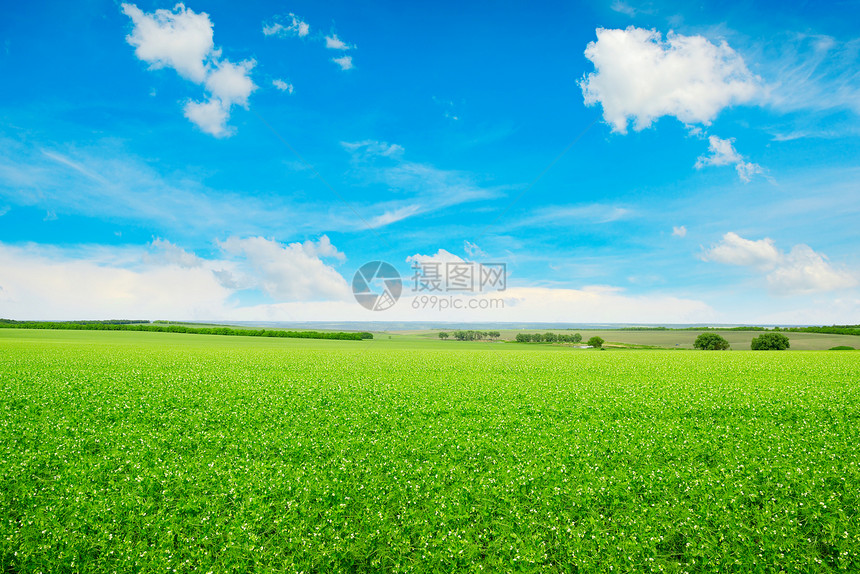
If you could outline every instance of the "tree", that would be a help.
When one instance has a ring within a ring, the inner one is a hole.
[[[595,348],[602,348],[604,341],[601,337],[597,336],[593,336],[587,341],[587,345],[588,345]]]
[[[780,333],[766,333],[752,339],[751,344],[751,350],[784,350],[790,348],[790,343],[788,337]]]
[[[575,343],[580,343],[582,340],[582,335],[579,333],[575,333],[572,337],[572,342]]]
[[[730,348],[730,345],[726,339],[715,333],[703,333],[698,336],[693,344],[694,348],[705,350],[725,350]]]
[[[448,338],[449,337],[448,333],[444,332],[440,332],[438,335],[439,338],[444,340]]]
[[[531,334],[519,333],[516,336],[516,342],[531,342]]]

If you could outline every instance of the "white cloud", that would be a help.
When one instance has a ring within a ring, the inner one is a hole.
[[[704,254],[704,260],[734,265],[749,266],[764,269],[773,268],[782,258],[782,253],[777,249],[773,240],[769,238],[758,240],[751,240],[745,239],[733,232],[726,233],[720,243],[714,246]]]
[[[275,79],[272,83],[278,90],[292,94],[294,93],[294,88],[293,84],[284,81],[280,79]]]
[[[586,45],[585,56],[595,65],[595,72],[586,75],[580,83],[586,105],[602,105],[604,118],[618,133],[627,133],[628,120],[632,119],[635,131],[645,129],[661,116],[673,116],[685,123],[709,125],[722,109],[730,105],[749,101],[760,93],[759,79],[748,70],[742,58],[723,41],[718,46],[701,36],[686,36],[669,32],[664,42],[659,32],[630,26],[625,30],[600,28],[596,30],[597,40]]]
[[[74,214],[138,223],[145,222],[167,230],[175,237],[201,234],[208,239],[214,235],[278,233],[288,224],[295,232],[316,232],[320,229],[333,229],[336,222],[322,205],[292,203],[288,197],[257,197],[221,191],[205,185],[187,173],[180,172],[163,176],[135,156],[125,153],[122,144],[112,138],[92,147],[66,146],[60,149],[44,149],[37,143],[24,143],[0,136],[0,204],[56,211],[57,215]]]
[[[811,293],[821,291],[831,291],[843,289],[855,286],[858,282],[855,276],[843,270],[834,269],[822,254],[817,253],[807,245],[800,244],[793,247],[783,260],[767,277],[768,284],[774,291],[788,293]]]
[[[325,257],[334,258],[341,262],[346,260],[346,256],[333,245],[327,235],[323,235],[315,242],[307,239],[302,245],[302,249],[305,254],[311,257]]]
[[[226,60],[222,60],[215,65],[206,78],[205,85],[212,95],[228,106],[232,104],[247,106],[247,100],[251,93],[256,87],[250,77],[250,73],[254,66],[254,61],[243,61],[238,64],[234,64]]]
[[[240,238],[232,237],[219,244],[228,255],[244,259],[243,267],[246,275],[256,277],[257,285],[274,299],[281,301],[345,300],[352,297],[349,285],[343,277],[332,267],[323,262],[319,257],[334,257],[342,260],[343,256],[332,245],[325,235],[319,242],[294,243],[283,245],[273,240],[260,237]]]
[[[288,14],[289,23],[286,25],[276,21],[268,24],[264,23],[263,28],[263,34],[267,36],[286,37],[291,36],[306,37],[309,33],[309,25],[294,14]],[[279,20],[284,18],[275,18]]]
[[[470,242],[466,240],[464,243],[464,250],[468,257],[472,258],[479,257],[486,257],[487,255],[477,244]]]
[[[207,320],[225,314],[225,301],[231,292],[219,285],[210,270],[203,267],[185,267],[169,264],[151,264],[131,268],[127,264],[129,254],[116,250],[106,254],[99,249],[90,249],[79,252],[35,245],[19,247],[0,243],[0,282],[5,290],[0,300],[0,316],[20,319],[43,320],[104,319],[110,318]],[[141,262],[142,254],[138,251],[131,258]]]
[[[696,169],[700,169],[705,166],[717,166],[734,165],[740,179],[746,183],[748,183],[753,175],[763,173],[762,168],[757,164],[745,161],[743,156],[738,153],[733,146],[734,138],[724,139],[714,136],[709,136],[709,146],[710,156],[703,156],[699,157],[695,165]]]
[[[439,263],[460,262],[464,262],[464,259],[441,248],[433,255],[427,255],[417,254],[407,257],[405,261],[412,264],[423,265],[429,263]]]
[[[624,14],[628,16],[632,17],[636,15],[636,10],[631,6],[625,2],[621,0],[616,0],[611,4],[611,9],[616,12]]]
[[[342,41],[336,34],[334,34],[325,37],[325,47],[328,49],[341,50],[343,51],[352,49],[355,46],[351,46]]]
[[[370,219],[368,223],[371,228],[375,229],[381,227],[400,221],[416,214],[422,210],[422,206],[417,204],[411,204],[386,211]]]
[[[402,157],[405,151],[403,147],[397,144],[388,144],[390,143],[374,140],[363,140],[358,142],[341,142],[342,146],[349,151],[356,157],[369,158],[374,156],[378,156],[392,158],[398,158]]]
[[[199,267],[203,265],[203,260],[196,255],[185,250],[175,244],[163,239],[157,238],[150,243],[153,252],[144,254],[143,261],[150,264],[175,265],[187,269]]]
[[[409,194],[407,198],[390,201],[375,207],[384,209],[383,213],[372,218],[368,223],[372,227],[379,227],[417,215],[472,201],[494,197],[497,192],[477,186],[466,173],[440,169],[428,164],[406,161],[404,148],[399,145],[375,140],[364,140],[357,142],[341,142],[342,146],[352,155],[352,162],[355,168],[353,173],[363,179],[365,183],[385,185],[390,192],[400,195]]]
[[[339,58],[332,58],[332,62],[336,63],[341,69],[345,71],[349,70],[353,68],[352,56],[346,55]]]
[[[674,226],[672,232],[672,236],[676,236],[682,238],[686,237],[687,233],[687,231],[686,227],[682,225],[683,226]]]
[[[846,270],[836,269],[829,263],[825,257],[804,244],[795,245],[788,254],[778,249],[772,239],[750,240],[741,237],[733,232],[728,232],[718,244],[713,246],[702,254],[702,259],[726,264],[750,267],[765,275],[771,291],[782,294],[805,294],[823,291],[831,291],[853,287],[858,283],[857,278]]]
[[[517,227],[552,225],[563,226],[586,223],[591,224],[604,224],[630,218],[634,215],[633,211],[624,207],[602,204],[589,204],[585,205],[560,205],[548,206],[537,209],[530,215],[523,218],[513,224]]]
[[[223,258],[204,259],[167,240],[157,239],[143,247],[82,246],[61,248],[43,245],[13,246],[0,242],[0,317],[52,320],[123,318],[209,320],[238,318],[257,319],[266,318],[237,305],[231,299],[237,290],[259,289],[277,301],[303,304],[314,301],[352,301],[352,295],[346,280],[322,259],[345,260],[344,255],[323,235],[319,240],[284,244],[258,237],[239,238],[234,236],[221,243]]]
[[[135,47],[135,53],[139,59],[149,63],[151,68],[169,67],[174,69],[182,76],[197,83],[203,83],[207,74],[207,63],[214,51],[213,34],[213,25],[207,13],[196,14],[179,2],[172,11],[160,9],[151,14],[146,14],[133,4],[123,3],[121,7],[123,12],[132,19],[134,26],[132,33],[126,37],[129,44]]]
[[[184,115],[204,132],[217,137],[226,137],[234,132],[226,126],[233,104],[247,107],[248,98],[256,87],[250,77],[255,61],[249,60],[235,64],[221,57],[221,50],[214,47],[213,36],[213,25],[207,13],[196,14],[179,2],[172,11],[160,9],[151,14],[144,13],[133,4],[122,4],[122,11],[132,19],[134,27],[131,34],[127,36],[127,42],[134,47],[138,58],[150,64],[150,68],[170,67],[177,71],[181,76],[205,87],[208,95],[205,101],[187,101],[184,107]]]
[[[0,207],[0,217],[4,216],[4,215],[10,211],[10,207],[8,206],[3,205],[1,206]]]
[[[229,108],[224,105],[220,100],[214,98],[203,102],[188,101],[184,108],[184,113],[185,117],[198,126],[204,132],[217,137],[225,137],[233,134],[233,130],[226,125],[229,118]]]
[[[830,36],[788,33],[766,43],[766,47],[760,58],[763,62],[763,73],[768,79],[765,101],[779,110],[786,111],[808,110],[817,111],[827,111],[837,109],[851,110],[855,114],[860,114],[860,76],[856,71],[860,66],[860,38],[842,42]]]

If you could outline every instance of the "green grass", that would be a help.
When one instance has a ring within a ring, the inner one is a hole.
[[[819,572],[860,571],[860,355],[853,352],[680,352],[643,350],[577,351],[525,345],[420,341],[382,337],[372,341],[264,340],[150,333],[21,331],[0,334],[0,565],[7,572],[604,572]]]

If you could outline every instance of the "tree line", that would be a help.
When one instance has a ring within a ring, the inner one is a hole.
[[[498,331],[459,330],[455,330],[451,334],[456,340],[467,341],[483,340],[484,339],[497,340],[502,334]],[[438,336],[442,340],[449,338],[449,334],[446,332],[440,332]]]
[[[515,338],[516,342],[531,342],[538,343],[542,342],[553,343],[557,342],[568,343],[579,343],[583,340],[581,334],[577,333],[571,335],[565,334],[559,334],[548,332],[543,334],[539,333],[530,334],[526,333],[518,333]]]
[[[227,327],[193,327],[181,325],[152,324],[148,321],[138,322],[125,320],[49,322],[45,321],[17,321],[5,319],[0,319],[0,328],[27,329],[88,330],[134,331],[176,333],[211,335],[265,337],[316,339],[349,340],[356,340],[373,339],[373,334],[368,332],[330,332],[308,331],[235,329]]]

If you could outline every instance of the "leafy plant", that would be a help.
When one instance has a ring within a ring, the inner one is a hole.
[[[790,342],[787,336],[780,333],[769,332],[771,333],[765,333],[752,339],[751,344],[751,350],[787,350],[790,346]]]
[[[715,333],[703,333],[698,336],[693,344],[694,348],[705,350],[726,350],[730,348],[729,342],[721,336]]]

